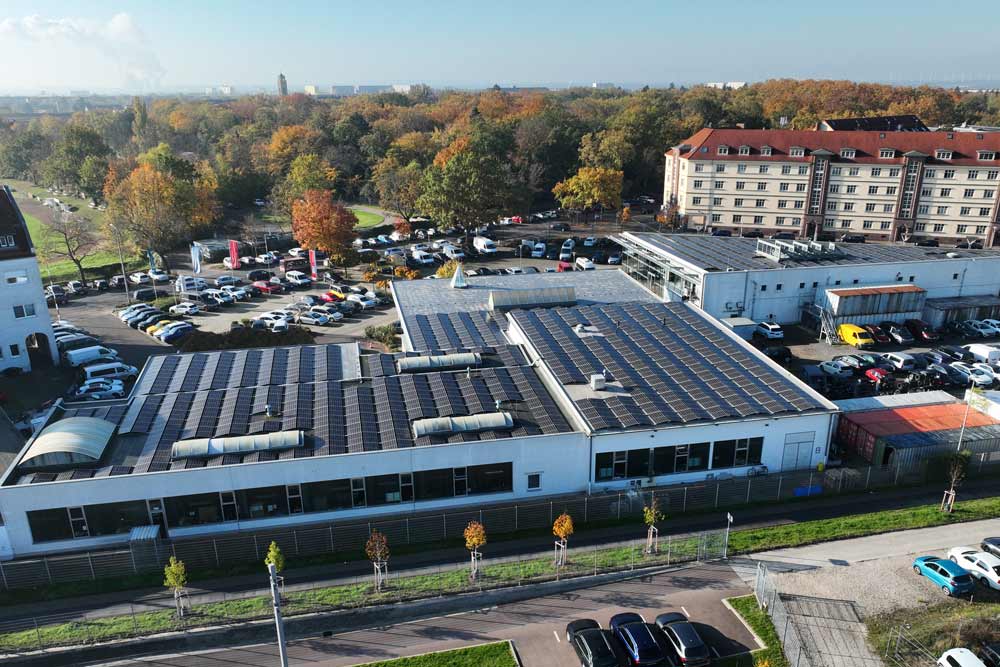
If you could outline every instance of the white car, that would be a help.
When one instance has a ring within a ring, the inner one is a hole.
[[[434,261],[433,256],[424,251],[420,250],[411,251],[411,256],[414,261],[419,263],[423,265],[433,265]]]
[[[149,284],[152,282],[150,277],[147,273],[137,272],[129,275],[129,279],[133,284],[142,285]]]
[[[258,198],[253,201],[255,206],[260,207],[265,207],[267,202],[263,199]]]
[[[292,315],[288,312],[284,310],[275,310],[266,312],[254,318],[265,321],[282,320],[287,322],[291,320]]]
[[[222,263],[225,268],[231,270],[239,268],[243,265],[241,264],[238,266],[233,263],[230,257],[225,257]]]
[[[397,256],[405,258],[407,252],[402,248],[396,247],[392,247],[384,250],[384,254],[386,257]]]
[[[824,361],[819,364],[819,367],[822,372],[833,377],[846,378],[853,377],[854,373],[853,369],[848,365],[842,362],[830,360],[831,361]]]
[[[323,326],[329,324],[330,319],[323,313],[310,310],[306,310],[298,313],[295,319],[297,323],[310,325]]]
[[[1000,591],[1000,557],[971,547],[954,547],[948,553],[948,558],[970,573],[972,577],[985,586]]]
[[[312,285],[312,279],[303,272],[294,270],[286,272],[285,277],[292,285],[299,287],[306,287]]]
[[[307,253],[306,249],[299,247],[294,247],[288,250],[288,254],[292,257],[298,258],[305,257]]]
[[[992,376],[995,382],[997,378],[997,372],[995,368],[984,362],[972,362],[970,365],[974,368],[976,368],[982,371],[989,376]]]
[[[332,322],[338,322],[344,319],[344,315],[341,311],[330,305],[317,305],[312,307],[308,310],[315,313],[320,313],[326,316]]]
[[[223,292],[232,296],[234,300],[239,301],[248,300],[253,296],[250,292],[244,288],[233,285],[227,285],[220,288]]]
[[[359,305],[363,311],[370,308],[374,308],[378,303],[376,299],[367,295],[357,294],[351,293],[353,294],[348,295],[346,300],[353,302]]]
[[[221,304],[226,305],[235,303],[235,298],[230,294],[219,289],[206,289],[202,293],[213,298]]]
[[[395,242],[399,242],[407,240],[409,238],[409,234],[402,233],[398,231],[395,231],[390,234],[390,239]]]
[[[963,362],[954,362],[949,365],[963,375],[967,381],[978,387],[987,387],[992,385],[994,381],[994,376],[979,368]]]
[[[185,301],[170,307],[168,311],[172,314],[189,316],[198,314],[200,311],[200,307],[193,302]]]
[[[779,324],[771,322],[759,322],[754,332],[754,333],[767,339],[784,339],[784,332]]]
[[[591,236],[585,238],[583,243],[584,247],[592,247],[596,246],[597,242],[596,237]]]
[[[168,282],[170,278],[169,274],[165,271],[160,269],[151,269],[147,274],[154,283],[163,283]]]
[[[597,269],[594,263],[591,259],[584,257],[578,257],[575,262],[575,266],[576,270],[582,270],[584,271]]]
[[[125,394],[123,385],[120,384],[116,386],[102,385],[98,384],[82,386],[70,394],[69,400],[73,401],[94,400],[100,400],[122,398]]]
[[[269,253],[265,253],[257,256],[254,259],[257,264],[261,264],[267,266],[274,264],[277,260]]]
[[[979,321],[995,329],[1000,333],[1000,320],[987,318]]]
[[[964,323],[979,333],[982,337],[995,337],[1000,335],[1000,329],[991,325],[984,321],[976,320],[969,320]]]
[[[414,243],[416,244],[411,244],[410,249],[411,252],[419,251],[426,252],[430,249],[429,245],[425,243]]]
[[[531,258],[544,258],[547,250],[546,243],[541,242],[534,244],[531,254]]]

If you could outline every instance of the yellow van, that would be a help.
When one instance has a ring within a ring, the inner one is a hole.
[[[848,323],[838,325],[837,332],[841,340],[852,346],[862,349],[874,346],[875,342],[871,335],[859,326]]]

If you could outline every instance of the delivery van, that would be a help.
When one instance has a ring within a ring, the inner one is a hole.
[[[109,362],[118,361],[119,357],[117,351],[107,347],[98,345],[76,349],[65,352],[64,357],[67,364],[72,367],[77,367],[98,362]]]
[[[860,349],[863,349],[874,346],[875,342],[870,333],[856,325],[847,323],[839,325],[837,329],[838,335],[844,342]]]

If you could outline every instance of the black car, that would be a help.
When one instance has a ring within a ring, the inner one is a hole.
[[[684,614],[676,612],[659,614],[655,620],[656,624],[663,632],[684,667],[707,667],[711,661],[708,647]]]
[[[247,281],[250,282],[261,280],[266,281],[273,277],[274,273],[270,271],[262,269],[255,269],[248,272],[247,277]]]
[[[555,245],[551,248],[547,248],[545,256],[546,259],[554,260],[558,259],[561,249],[561,244]]]
[[[780,363],[788,363],[795,357],[787,346],[769,346],[762,349],[762,353],[771,359]]]
[[[916,242],[914,246],[923,247],[939,247],[939,240],[932,238],[928,238],[924,239],[921,239]]]
[[[720,237],[731,237],[733,233],[729,230],[716,229],[711,231],[711,236]]]
[[[944,328],[944,332],[949,335],[967,338],[983,338],[982,333],[963,321],[953,321],[947,323]]]
[[[146,314],[145,316],[138,320],[129,324],[133,328],[140,330],[144,330],[146,326],[166,318],[168,317],[163,311],[158,310]]]
[[[569,223],[556,223],[549,226],[549,229],[553,231],[564,232],[569,232],[571,229]]]
[[[967,350],[957,346],[951,345],[942,345],[935,349],[950,355],[953,361],[975,362],[976,360],[974,355]]]
[[[964,240],[966,241],[961,241],[956,244],[954,248],[965,249],[983,249],[983,244],[981,240],[975,240],[971,241]]]
[[[981,550],[994,555],[1000,557],[1000,537],[989,537],[983,539],[980,545]]]
[[[865,243],[866,240],[864,234],[848,233],[844,233],[840,238],[840,242],[847,243]]]
[[[614,637],[609,631],[602,629],[599,623],[592,619],[579,619],[569,623],[566,628],[566,640],[573,648],[581,663],[581,667],[617,667],[628,663],[623,660],[624,656]]]
[[[596,264],[607,264],[607,256],[604,251],[600,250],[596,250],[591,257],[591,260]]]
[[[796,234],[792,232],[777,232],[771,236],[771,239],[778,240],[795,240]]]
[[[629,660],[630,664],[639,666],[652,665],[673,665],[672,661],[657,641],[653,632],[656,627],[646,623],[641,615],[635,613],[627,612],[614,615],[610,620],[610,626],[616,637],[622,644]]]
[[[849,355],[840,355],[833,358],[834,361],[838,361],[851,367],[856,374],[862,373],[867,370],[876,366],[875,360],[871,357],[854,354]]]
[[[146,288],[140,288],[133,291],[132,298],[138,301],[149,302],[167,294],[163,291],[148,287]]]
[[[741,236],[745,238],[763,238],[764,234],[759,230],[747,230],[743,232],[742,231]]]
[[[949,365],[938,363],[932,363],[928,365],[927,370],[936,374],[944,381],[952,385],[966,386],[970,383],[967,377]]]

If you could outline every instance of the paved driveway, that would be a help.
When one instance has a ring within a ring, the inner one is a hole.
[[[741,653],[756,647],[752,637],[740,620],[722,604],[722,598],[750,593],[725,563],[694,566],[670,572],[481,610],[384,627],[295,641],[289,645],[289,664],[317,667],[337,667],[506,639],[512,639],[526,667],[574,667],[580,663],[565,641],[565,627],[568,621],[583,617],[594,618],[606,626],[611,615],[623,611],[638,611],[648,620],[665,611],[680,611],[689,615],[712,648],[721,655]],[[238,665],[246,667],[270,667],[276,663],[276,646],[268,643],[254,646],[105,663],[122,667],[218,667]]]

